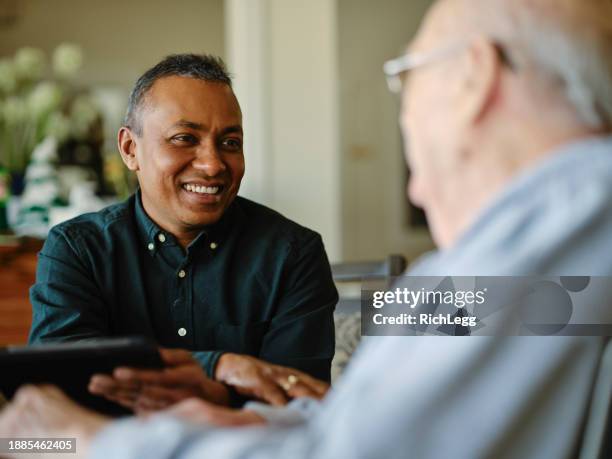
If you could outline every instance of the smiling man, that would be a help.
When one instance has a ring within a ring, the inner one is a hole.
[[[384,67],[389,78],[400,91],[403,105],[400,122],[410,148],[410,163],[416,170],[410,196],[425,205],[439,250],[417,263],[409,272],[412,276],[482,275],[487,276],[612,276],[612,261],[608,256],[612,231],[612,61],[612,3],[608,0],[437,0],[407,52]],[[160,416],[114,422],[82,409],[53,387],[23,388],[0,416],[0,436],[78,437],[79,453],[91,458],[213,458],[217,459],[406,458],[428,459],[609,457],[603,448],[596,452],[596,437],[605,438],[604,423],[595,422],[585,444],[590,447],[578,452],[590,403],[597,403],[599,415],[606,397],[590,400],[606,338],[594,336],[380,336],[365,341],[341,381],[320,404],[300,399],[283,408],[249,404],[245,410],[232,410],[196,400],[186,400]],[[605,288],[592,296],[600,324],[610,324],[610,299]],[[606,393],[604,377],[596,392]],[[270,423],[261,427],[262,416]]]
[[[92,214],[84,215],[53,228],[39,257],[36,285],[32,288],[33,321],[30,342],[62,341],[126,335],[145,335],[163,346],[191,350],[210,378],[229,384],[242,396],[259,398],[282,405],[298,388],[304,393],[325,391],[310,375],[328,382],[334,347],[333,309],[338,298],[320,235],[263,206],[237,196],[245,170],[241,111],[222,61],[214,57],[188,54],[169,56],[140,77],[131,94],[125,122],[118,135],[118,146],[125,165],[138,176],[139,191],[125,202]],[[137,409],[133,387],[108,376],[99,376],[92,380],[91,391]],[[215,390],[217,401],[229,401],[224,386],[217,384]],[[296,368],[304,374],[279,365]]]

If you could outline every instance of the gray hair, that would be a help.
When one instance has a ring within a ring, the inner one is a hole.
[[[232,86],[231,78],[222,59],[215,56],[204,54],[175,54],[166,57],[139,77],[129,97],[128,106],[123,124],[133,130],[136,134],[141,135],[142,131],[142,125],[139,114],[146,95],[156,81],[162,78],[172,76],[182,76],[210,82],[215,82]]]
[[[503,0],[493,1],[487,0],[496,11],[490,10],[492,14],[503,15],[497,25],[502,25],[493,34],[502,40],[517,45],[518,51],[531,67],[543,75],[549,84],[553,83],[561,89],[566,99],[574,109],[580,121],[590,128],[612,130],[612,2],[608,0]]]

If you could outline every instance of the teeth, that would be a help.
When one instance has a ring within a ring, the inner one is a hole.
[[[194,192],[200,194],[217,194],[219,190],[219,187],[217,186],[210,187],[193,185],[194,184],[187,184],[183,186],[187,191]]]

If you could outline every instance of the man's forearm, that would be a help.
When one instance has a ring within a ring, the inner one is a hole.
[[[218,405],[227,406],[231,406],[231,394],[229,388],[220,382],[211,380],[206,383],[203,387],[204,399]]]
[[[95,459],[139,459],[145,457],[149,459],[175,459],[193,457],[224,459],[238,459],[249,455],[265,457],[270,459],[287,457],[290,449],[290,457],[297,459],[311,457],[309,453],[312,447],[313,436],[305,434],[304,427],[289,429],[278,429],[255,427],[248,427],[228,429],[220,429],[207,426],[194,426],[166,416],[160,416],[144,420],[135,419],[113,423],[97,435],[90,446],[90,458]]]
[[[197,351],[192,353],[193,357],[198,361],[210,379],[203,387],[204,395],[205,399],[219,405],[230,406],[231,398],[230,390],[223,383],[216,380],[215,375],[215,369],[219,360],[223,353],[218,351]]]

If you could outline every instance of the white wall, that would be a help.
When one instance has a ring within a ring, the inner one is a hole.
[[[295,220],[320,232],[332,260],[381,259],[391,253],[403,253],[411,258],[430,248],[431,242],[427,231],[410,229],[406,222],[405,173],[398,120],[398,103],[387,91],[382,71],[383,60],[398,56],[414,32],[430,0],[309,0],[226,0],[226,38],[228,59],[236,75],[236,90],[245,114],[247,174],[242,194],[265,203]]]
[[[341,221],[338,107],[337,36],[336,0],[227,0],[226,9],[228,16],[228,58],[236,76],[236,92],[245,112],[245,150],[247,170],[242,194],[265,203],[292,219],[321,233],[330,259],[335,262],[341,259]]]
[[[273,92],[271,107],[272,132],[271,145],[276,157],[273,165],[274,183],[274,206],[285,214],[313,227],[323,235],[330,259],[338,261],[341,257],[340,232],[340,212],[338,94],[336,14],[335,0],[273,0],[270,18],[272,47],[271,62]]]
[[[398,124],[399,107],[398,98],[388,92],[382,69],[383,61],[399,56],[415,32],[422,17],[431,0],[338,0],[338,9],[341,157],[343,258],[347,260],[378,259],[392,253],[403,253],[411,258],[430,248],[431,242],[428,231],[410,229],[407,224],[405,174],[401,136]]]
[[[81,77],[85,83],[99,85],[117,85],[128,90],[142,72],[168,54],[180,52],[207,52],[224,56],[224,45],[223,0],[182,0],[175,2],[157,0],[19,0],[18,18],[13,26],[0,26],[0,55],[12,54],[16,48],[26,45],[34,46],[50,51],[61,42],[69,41],[80,44],[83,48],[86,60]]]
[[[79,44],[83,49],[85,60],[79,78],[82,84],[93,89],[106,116],[106,147],[110,152],[115,150],[115,136],[125,110],[130,89],[141,74],[168,54],[186,52],[207,53],[224,56],[224,0],[182,0],[175,2],[154,0],[18,0],[17,20],[12,25],[0,24],[0,56],[12,55],[21,46],[34,46],[44,50],[49,54],[59,44],[66,41]]]
[[[432,247],[428,231],[411,229],[407,224],[405,171],[400,130],[398,125],[399,105],[397,97],[389,93],[382,70],[383,61],[399,56],[414,34],[421,19],[431,0],[378,0],[338,0],[338,17],[340,84],[340,113],[342,164],[342,229],[344,258],[348,260],[373,259],[381,258],[391,253],[402,253],[412,258]]]
[[[270,175],[273,158],[270,142],[270,133],[271,125],[270,114],[271,92],[270,59],[269,0],[225,0],[225,33],[227,61],[234,78],[233,87],[242,108],[247,172],[242,182],[240,194],[262,203],[272,205],[273,184]]]

